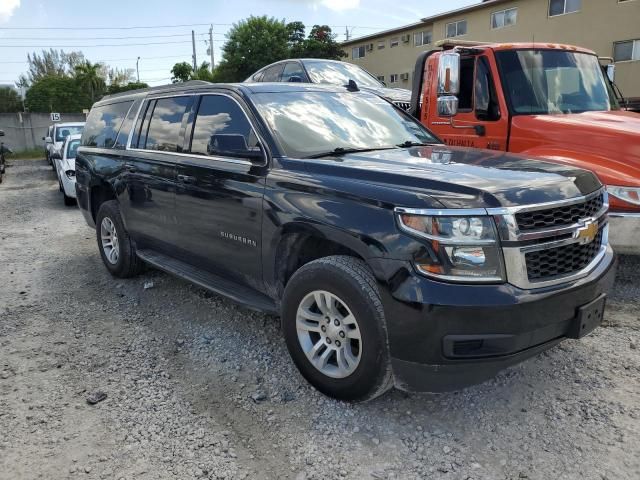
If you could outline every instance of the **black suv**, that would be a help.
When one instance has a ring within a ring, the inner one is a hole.
[[[614,278],[614,256],[608,243],[607,194],[591,172],[498,152],[448,147],[401,109],[373,94],[345,88],[294,83],[221,85],[195,82],[110,96],[95,104],[88,117],[76,161],[78,203],[89,225],[95,226],[99,251],[108,270],[116,277],[132,277],[147,263],[256,309],[281,315],[285,340],[294,362],[307,380],[324,393],[341,399],[367,400],[395,386],[405,390],[444,391],[483,381],[503,368],[550,348],[566,338],[580,338],[601,323],[606,293]]]

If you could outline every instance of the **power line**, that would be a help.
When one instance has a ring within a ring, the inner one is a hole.
[[[154,42],[150,43],[134,43],[112,44],[86,45],[0,45],[0,48],[83,48],[106,47],[119,47],[142,46],[164,45],[173,44],[181,44],[192,43],[190,39],[185,41]],[[225,43],[221,40],[213,40],[217,43]]]
[[[190,24],[168,25],[142,26],[112,27],[54,27],[0,27],[0,30],[125,30],[144,29],[167,28],[193,27],[198,26],[209,26],[209,23],[204,23],[202,24]],[[213,25],[228,26],[232,26],[232,24],[215,24]]]
[[[143,57],[140,59],[145,60],[168,59],[173,58],[184,58],[185,56],[189,56],[189,54],[184,55],[163,56]],[[105,59],[101,60],[104,62],[127,61],[135,61],[138,57],[133,57],[131,58]],[[26,60],[22,61],[8,61],[0,62],[0,64],[25,64],[30,63]]]
[[[16,40],[85,40],[108,40],[131,39],[139,39],[162,38],[184,37],[191,36],[190,34],[173,34],[169,35],[156,35],[134,36],[101,37],[18,37],[4,38],[1,40],[7,40],[11,41]],[[208,32],[204,32],[202,33],[196,33],[197,36],[209,36]]]

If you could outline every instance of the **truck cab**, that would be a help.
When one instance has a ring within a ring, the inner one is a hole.
[[[456,41],[440,43],[441,49],[423,53],[416,62],[411,112],[426,126],[442,138],[447,145],[505,151],[524,154],[592,170],[607,187],[610,194],[611,242],[619,253],[640,254],[640,152],[640,115],[622,110],[594,52],[580,47],[541,43],[488,44]]]

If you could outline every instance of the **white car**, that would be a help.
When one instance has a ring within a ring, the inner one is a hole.
[[[74,205],[76,201],[76,192],[75,161],[77,150],[80,144],[81,134],[74,134],[66,137],[60,152],[56,152],[52,154],[52,159],[59,183],[60,191],[63,193],[65,206]]]
[[[47,158],[55,172],[56,168],[53,158],[53,154],[57,152],[62,158],[62,147],[65,140],[69,135],[81,134],[85,124],[84,122],[72,122],[68,123],[57,123],[49,127],[47,135],[44,139]]]

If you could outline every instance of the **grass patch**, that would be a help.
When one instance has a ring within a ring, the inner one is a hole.
[[[36,159],[38,160],[46,158],[44,153],[43,148],[36,148],[15,152],[6,156],[6,160],[11,160]]]

